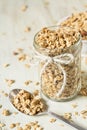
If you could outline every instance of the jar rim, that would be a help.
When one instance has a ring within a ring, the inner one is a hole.
[[[39,51],[37,50],[43,50],[48,52],[48,51],[53,50],[51,49],[42,47],[38,44],[37,45],[36,38],[41,30],[40,30],[35,34],[34,39],[33,45],[35,49],[35,50]],[[64,48],[57,48],[53,49],[54,50],[60,50],[61,51],[65,49],[65,50],[70,49],[71,49],[78,46],[81,42],[81,35],[78,31],[79,36],[78,34],[78,40],[72,45],[68,47]],[[63,28],[61,27],[65,28],[69,28],[74,29],[74,28],[67,26],[63,26],[57,25],[59,26],[53,26],[45,27],[49,29],[55,28],[53,29],[57,28],[55,29],[59,28]]]

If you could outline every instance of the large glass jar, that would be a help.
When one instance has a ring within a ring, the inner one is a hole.
[[[55,101],[65,101],[75,97],[78,93],[81,87],[81,47],[82,47],[80,34],[78,32],[78,36],[77,39],[73,45],[67,47],[63,47],[58,49],[59,48],[54,47],[50,49],[50,48],[43,47],[38,44],[37,37],[40,33],[39,31],[35,36],[34,39],[34,45],[33,43],[35,50],[36,55],[40,60],[41,58],[40,67],[38,68],[41,68],[40,75],[40,79],[41,91],[42,95],[43,95],[48,98]],[[72,28],[67,27],[62,27],[58,26],[56,27],[49,27],[50,30],[56,30],[62,28],[66,33],[68,28],[71,30],[72,33]],[[62,41],[62,36],[61,38],[61,43]],[[52,44],[54,44],[53,42]],[[71,39],[72,41],[72,38]]]

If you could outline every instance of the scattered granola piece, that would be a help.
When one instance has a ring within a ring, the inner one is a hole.
[[[9,110],[5,109],[2,111],[2,113],[4,116],[8,116],[12,114],[11,113]]]
[[[14,82],[15,84],[15,80],[5,79],[5,82],[7,82],[8,86],[11,86]]]
[[[36,82],[35,85],[37,86],[41,83],[38,82]]]
[[[38,122],[39,121],[34,121],[36,122],[30,122],[24,125],[24,127],[19,127],[18,125],[17,130],[32,130],[30,129],[39,130],[43,130],[45,128],[42,128]]]
[[[27,86],[31,83],[33,82],[30,80],[28,80],[23,83]]]
[[[13,123],[11,124],[10,125],[11,130],[12,129],[16,127],[16,125],[17,124]]]
[[[49,2],[48,1],[44,1],[44,5],[46,8],[49,4]]]
[[[76,104],[72,104],[72,107],[75,108],[79,105]]]
[[[37,130],[43,130],[45,129],[41,127]]]
[[[15,51],[13,51],[13,55],[20,55],[18,54],[23,53],[23,49],[21,48],[19,48]]]
[[[8,97],[8,93],[4,93],[2,94],[6,97]]]
[[[42,128],[38,122],[39,121],[34,121],[36,122],[30,122],[26,124],[25,125],[23,129],[24,130],[32,130],[30,129],[39,130],[43,130],[45,128]]]
[[[14,50],[13,55],[18,55],[19,53],[15,51]]]
[[[86,110],[82,110],[81,113],[82,114],[83,114],[87,113],[87,111]]]
[[[0,122],[0,126],[1,128],[7,125],[5,125],[5,124]]]
[[[57,119],[51,118],[50,121],[52,123],[54,123],[56,120]]]
[[[7,63],[6,63],[4,64],[3,65],[4,69],[5,68],[11,65]]]
[[[64,113],[64,118],[68,120],[71,120],[72,118],[72,113]]]
[[[23,128],[23,130],[31,130],[31,126],[26,124]]]
[[[86,119],[86,116],[83,115],[82,118]]]
[[[27,87],[28,86],[30,82],[29,81],[25,81],[24,83]]]
[[[39,123],[34,122],[29,122],[28,125],[34,126],[35,125]]]
[[[27,26],[24,31],[26,32],[30,32],[31,30],[31,28]]]
[[[21,54],[18,58],[19,61],[25,61],[26,59],[26,54]]]
[[[83,110],[82,112],[81,110],[81,114],[84,119],[87,118],[87,110]]]
[[[19,123],[15,123],[16,126],[19,126],[21,124]]]
[[[30,68],[30,65],[29,64],[25,64],[25,66],[26,68]]]
[[[26,5],[22,5],[21,9],[24,13],[27,9],[29,7]]]
[[[22,53],[24,50],[25,49],[19,48],[16,50],[20,53]]]
[[[74,115],[78,116],[80,114],[78,112],[74,112]]]

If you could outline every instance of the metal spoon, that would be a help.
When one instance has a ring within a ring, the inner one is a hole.
[[[87,130],[87,127],[86,129],[72,121],[70,121],[66,119],[62,116],[50,111],[47,107],[47,110],[44,112],[42,112],[36,115],[38,116],[48,114],[46,115],[51,115],[58,119],[62,120],[63,121],[69,125],[77,129],[78,130]],[[9,94],[9,99],[12,105],[19,111],[13,104],[13,100],[15,96],[19,93],[19,91],[23,90],[21,89],[15,89],[11,90],[11,92]],[[20,112],[21,112],[21,111],[20,110]]]

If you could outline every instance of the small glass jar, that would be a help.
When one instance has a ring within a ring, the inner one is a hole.
[[[79,33],[78,38],[76,42],[72,45],[70,47],[64,48],[59,49],[57,48],[50,49],[39,46],[36,39],[37,39],[37,34],[38,36],[39,32],[35,35],[34,40],[34,45],[33,43],[36,53],[37,56],[40,60],[41,58],[40,67],[38,68],[42,69],[40,71],[40,77],[41,91],[42,95],[43,95],[48,98],[55,101],[64,101],[69,100],[73,98],[77,95],[81,88],[81,48],[82,46],[81,41],[81,37]],[[60,28],[64,29],[62,28],[66,29],[70,27],[63,27],[58,26],[54,27],[49,27],[50,30],[55,30]],[[70,28],[71,30],[73,29],[71,28]]]

